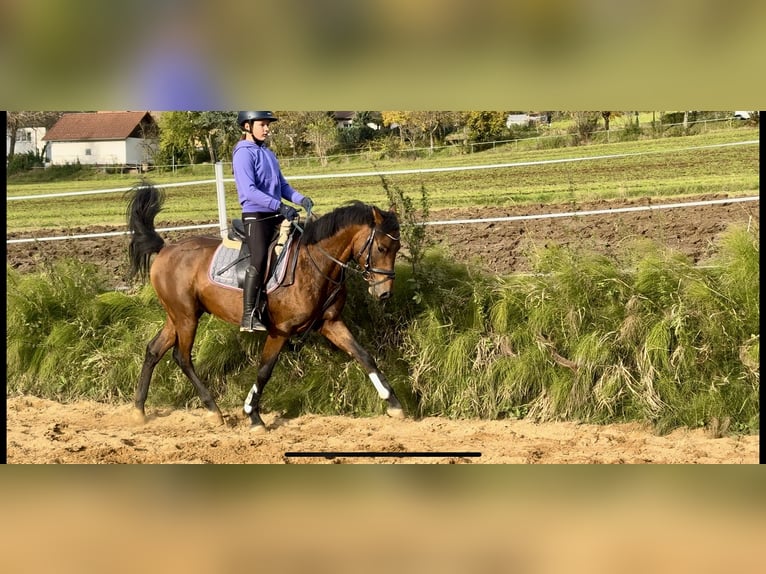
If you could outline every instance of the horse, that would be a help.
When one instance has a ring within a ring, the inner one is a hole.
[[[395,259],[400,247],[399,224],[395,208],[387,211],[354,200],[322,216],[307,220],[295,247],[298,251],[292,284],[284,283],[268,293],[262,317],[267,329],[255,381],[244,402],[244,413],[249,416],[251,430],[267,431],[259,411],[259,404],[281,351],[290,337],[316,330],[360,364],[387,406],[386,412],[390,417],[404,418],[403,409],[390,384],[378,368],[371,354],[358,343],[340,316],[348,296],[345,280],[347,269],[359,272],[367,282],[370,295],[381,302],[391,297],[395,278]],[[131,280],[138,274],[144,282],[148,277],[166,313],[165,325],[148,344],[133,403],[140,421],[146,421],[145,403],[152,374],[157,364],[172,346],[174,360],[194,386],[204,406],[218,423],[223,424],[223,416],[209,390],[196,373],[191,356],[200,317],[206,312],[232,324],[239,325],[243,307],[242,289],[222,286],[210,279],[208,271],[214,254],[223,241],[221,237],[195,236],[169,244],[156,232],[154,220],[164,203],[164,194],[149,182],[141,182],[128,191],[127,219],[130,238],[128,249]]]

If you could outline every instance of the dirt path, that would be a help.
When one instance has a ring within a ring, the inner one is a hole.
[[[267,414],[264,418],[269,430],[265,435],[252,433],[243,414],[228,411],[226,427],[214,425],[202,410],[149,409],[147,424],[135,424],[130,405],[113,406],[84,400],[68,405],[28,396],[7,398],[7,462],[12,463],[395,463],[419,464],[450,463],[494,464],[511,463],[758,463],[759,436],[712,438],[702,430],[678,430],[661,437],[635,423],[599,426],[569,422],[538,424],[522,420],[486,421],[455,421],[446,419],[396,420],[387,417],[353,418],[334,416],[308,416],[286,419]],[[335,458],[321,456],[301,457],[296,453],[333,453]],[[379,453],[394,455],[369,457]],[[425,456],[407,456],[410,452]]]

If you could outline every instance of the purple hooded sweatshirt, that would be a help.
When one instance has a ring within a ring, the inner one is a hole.
[[[265,146],[257,144],[248,140],[241,140],[234,147],[232,158],[234,175],[239,199],[243,213],[256,212],[277,212],[284,198],[298,205],[303,201],[304,196],[291,187],[283,177],[275,154]]]

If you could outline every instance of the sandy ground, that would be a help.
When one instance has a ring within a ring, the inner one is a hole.
[[[264,417],[269,432],[253,434],[243,414],[227,412],[225,426],[213,424],[204,410],[148,409],[149,422],[137,425],[130,405],[113,406],[87,401],[67,405],[32,397],[14,397],[7,399],[7,462],[12,463],[337,463],[473,464],[534,463],[758,463],[759,436],[713,438],[704,431],[679,429],[665,436],[656,436],[648,429],[634,423],[599,426],[569,422],[539,424],[522,420],[484,421],[434,418],[397,420],[386,417],[354,418],[335,416],[302,416],[291,420],[267,413]]]
[[[638,424],[595,426],[570,422],[538,424],[526,421],[456,421],[438,418],[396,420],[385,417],[361,418],[306,416],[292,419],[266,414],[264,418],[270,430],[265,434],[253,434],[241,412],[227,412],[225,426],[215,426],[201,410],[149,410],[149,422],[140,426],[133,421],[131,405],[116,406],[84,401],[66,405],[33,397],[7,397],[7,462],[14,463],[417,463],[757,463],[759,459],[759,436],[713,438],[703,430],[678,430],[660,437]],[[700,262],[710,254],[713,241],[728,224],[759,225],[759,202],[715,206],[505,223],[484,223],[432,227],[433,239],[461,261],[481,256],[481,263],[492,272],[507,273],[529,269],[528,247],[550,243],[581,245],[606,254],[638,237],[654,238]],[[112,273],[116,287],[125,277],[126,237],[44,243],[8,245],[7,262],[21,271],[32,271],[64,254],[100,263]],[[550,205],[497,210],[451,210],[431,213],[431,220],[491,217],[551,212]],[[648,204],[648,199],[625,202],[597,202],[577,205],[579,211]],[[113,229],[71,229],[75,234]],[[316,453],[305,458],[298,453]],[[571,211],[566,205],[557,211]]]

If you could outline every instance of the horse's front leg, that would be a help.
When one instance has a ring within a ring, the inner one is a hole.
[[[373,358],[355,339],[343,321],[337,319],[325,321],[319,331],[329,340],[358,361],[363,367],[378,392],[379,396],[387,402],[387,414],[392,417],[403,418],[404,414],[402,407],[391,386],[383,374],[379,371]]]
[[[260,366],[258,370],[256,383],[254,383],[244,402],[244,411],[250,418],[252,431],[261,432],[267,430],[259,412],[259,408],[260,400],[266,385],[270,378],[280,353],[287,339],[285,336],[276,336],[269,334],[266,339],[260,358]]]

